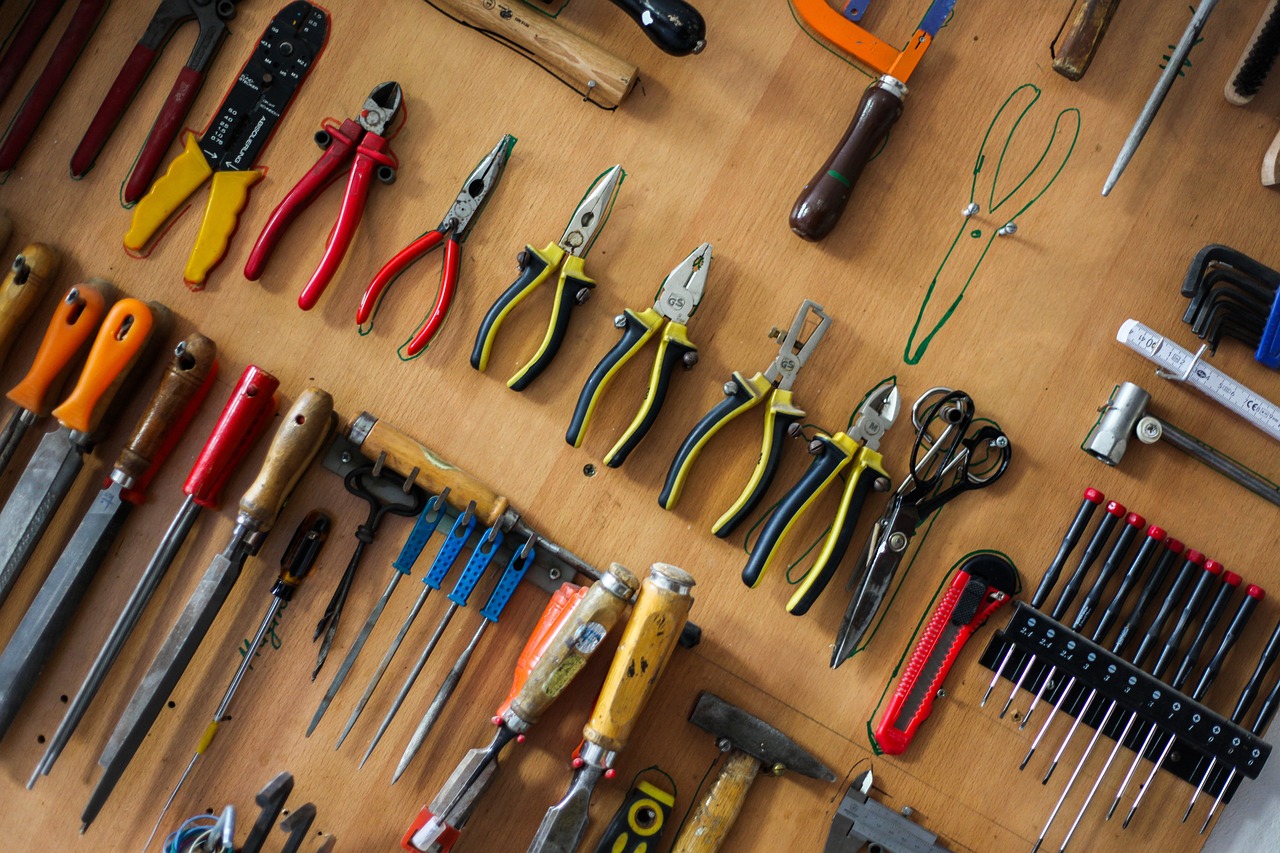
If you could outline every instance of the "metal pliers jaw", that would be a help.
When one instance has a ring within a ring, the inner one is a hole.
[[[801,616],[808,611],[834,575],[847,551],[867,497],[872,490],[888,491],[889,478],[878,450],[879,440],[893,425],[901,408],[900,391],[891,380],[872,390],[862,405],[849,432],[818,436],[809,446],[815,458],[798,483],[787,493],[764,525],[743,571],[743,582],[752,587],[758,584],[793,526],[818,500],[828,487],[843,474],[845,483],[835,517],[812,564],[787,605],[788,613]]]
[[[726,398],[703,417],[685,439],[673,460],[658,502],[665,509],[673,509],[679,499],[686,479],[702,449],[721,428],[745,412],[768,400],[765,413],[762,446],[755,469],[740,495],[713,525],[712,532],[724,539],[750,514],[763,498],[777,470],[784,441],[790,428],[805,416],[805,412],[793,404],[791,388],[800,369],[810,358],[831,324],[821,305],[806,299],[800,307],[788,331],[784,334],[774,331],[770,337],[782,337],[778,355],[764,371],[749,378],[736,371],[724,386]],[[810,323],[811,317],[817,317],[816,325]]]
[[[403,93],[399,84],[393,81],[382,83],[376,86],[365,100],[357,120],[366,132],[388,137],[388,132],[401,116],[403,101]]]
[[[604,459],[607,467],[619,467],[652,427],[664,402],[672,374],[678,363],[690,370],[697,362],[697,348],[688,338],[686,324],[695,312],[704,292],[706,277],[712,262],[712,245],[704,242],[667,276],[659,290],[652,307],[638,312],[628,308],[614,319],[615,325],[622,330],[622,337],[597,365],[588,378],[579,396],[566,436],[567,443],[574,447],[580,447],[599,399],[618,372],[653,337],[658,336],[659,343],[645,396],[638,412]]]
[[[523,391],[544,371],[554,358],[565,337],[573,306],[586,302],[596,282],[585,274],[584,259],[610,215],[625,172],[618,164],[597,177],[576,209],[560,241],[539,250],[527,244],[517,257],[520,267],[519,276],[498,298],[482,320],[470,359],[472,367],[483,372],[487,367],[494,340],[508,314],[533,291],[559,273],[550,321],[542,342],[532,358],[507,381],[508,388]]]

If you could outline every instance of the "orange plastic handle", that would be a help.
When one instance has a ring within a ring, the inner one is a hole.
[[[33,414],[43,417],[48,415],[53,407],[51,398],[61,385],[70,366],[92,337],[106,311],[106,282],[91,281],[72,286],[57,307],[28,373],[7,395],[10,400]]]
[[[131,297],[118,302],[112,307],[100,329],[75,387],[69,397],[52,412],[64,427],[74,431],[89,433],[97,427],[116,392],[149,339],[154,323],[153,311],[147,304]]]

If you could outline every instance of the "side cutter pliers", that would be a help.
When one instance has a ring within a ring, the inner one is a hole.
[[[895,422],[900,409],[900,393],[895,383],[890,379],[874,389],[860,407],[850,431],[818,436],[811,444],[810,451],[816,456],[801,479],[783,498],[765,524],[742,572],[743,582],[752,587],[757,586],[792,527],[819,499],[826,489],[843,474],[845,483],[836,514],[815,559],[787,605],[787,610],[795,616],[806,613],[831,579],[847,551],[867,497],[872,490],[888,491],[889,478],[878,450],[880,440]]]
[[[486,369],[495,337],[510,311],[542,284],[558,276],[551,318],[544,339],[532,358],[508,380],[508,387],[520,392],[528,387],[553,360],[565,336],[573,306],[585,302],[596,283],[585,275],[585,257],[608,219],[625,172],[619,164],[598,176],[576,209],[560,241],[549,245],[540,251],[528,244],[518,256],[520,275],[503,293],[487,312],[479,328],[470,361],[473,368],[482,371]]]
[[[716,537],[725,538],[754,510],[769,487],[776,472],[788,427],[804,417],[805,412],[794,404],[791,388],[799,371],[813,354],[831,324],[821,305],[805,299],[782,340],[778,355],[766,370],[749,378],[736,371],[724,386],[726,399],[714,407],[698,422],[679,448],[672,462],[658,502],[665,509],[672,510],[679,499],[689,473],[703,448],[721,428],[745,412],[767,401],[765,408],[763,442],[756,466],[746,486],[730,508],[716,521],[712,529]],[[811,327],[811,315],[818,319]]]
[[[365,334],[385,291],[406,269],[441,243],[445,245],[442,277],[435,303],[424,321],[402,348],[403,358],[414,358],[425,349],[443,325],[456,291],[461,255],[461,247],[499,182],[517,139],[507,133],[482,160],[464,183],[455,201],[437,228],[424,234],[394,256],[377,274],[366,290],[357,312],[356,319]]]
[[[697,348],[688,338],[687,323],[696,311],[701,300],[712,259],[712,244],[704,242],[673,270],[662,283],[652,307],[639,312],[627,309],[615,319],[615,325],[622,330],[622,337],[597,365],[588,378],[579,396],[565,439],[571,446],[580,447],[590,420],[600,398],[617,373],[651,339],[657,336],[659,343],[645,396],[638,413],[603,460],[608,467],[618,468],[645,436],[656,420],[663,404],[675,366],[681,362],[688,370],[697,362]]]
[[[401,114],[403,94],[398,82],[385,82],[376,86],[364,101],[357,119],[345,119],[339,127],[326,121],[314,137],[324,154],[289,192],[271,214],[250,253],[243,273],[249,281],[260,279],[271,255],[294,219],[343,174],[345,167],[350,163],[349,175],[339,214],[327,241],[320,263],[299,297],[299,307],[307,311],[315,305],[339,268],[363,216],[373,178],[387,184],[394,182],[398,162],[390,147],[390,136]]]

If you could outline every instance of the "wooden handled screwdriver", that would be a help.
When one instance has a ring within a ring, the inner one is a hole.
[[[51,249],[39,243],[27,245],[11,264],[9,271],[0,287],[0,364],[2,366],[18,333],[25,330],[27,322],[38,305],[52,278],[56,276],[60,265],[59,255]]]

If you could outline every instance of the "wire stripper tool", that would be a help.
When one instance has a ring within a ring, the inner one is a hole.
[[[782,340],[778,355],[766,370],[749,378],[738,372],[723,386],[727,398],[703,417],[685,439],[674,457],[658,502],[664,509],[673,510],[678,501],[689,473],[702,449],[721,428],[743,413],[766,401],[762,448],[754,472],[737,500],[714,524],[712,531],[717,537],[726,538],[758,504],[771,483],[777,469],[788,428],[805,416],[805,412],[794,405],[791,388],[800,369],[810,358],[830,326],[830,320],[820,304],[805,299]],[[812,314],[818,321],[805,336]],[[770,337],[778,337],[776,329]]]
[[[704,242],[673,270],[662,283],[652,307],[639,312],[627,309],[613,321],[623,333],[621,340],[606,354],[589,376],[579,396],[565,440],[574,447],[580,447],[586,430],[599,400],[620,369],[652,338],[658,337],[659,343],[645,396],[638,413],[603,460],[608,467],[617,468],[643,439],[656,420],[663,405],[672,374],[678,362],[689,370],[697,363],[697,349],[687,336],[687,323],[696,311],[701,300],[712,259],[712,244]]]
[[[559,243],[552,243],[540,251],[528,244],[518,256],[520,275],[503,293],[487,312],[478,331],[470,362],[474,369],[486,370],[495,337],[508,314],[531,293],[558,273],[554,305],[546,334],[535,355],[508,380],[508,387],[520,392],[528,387],[553,360],[565,336],[573,306],[585,302],[596,283],[585,275],[585,258],[608,219],[625,173],[621,165],[616,165],[597,177],[576,209]]]
[[[202,289],[209,271],[222,259],[248,197],[249,188],[266,174],[253,166],[326,43],[328,28],[328,14],[304,0],[296,0],[282,9],[270,22],[202,138],[188,132],[183,151],[134,208],[131,226],[123,239],[126,250],[141,252],[175,211],[207,180],[213,180],[199,232],[184,272],[184,279],[191,289]]]
[[[847,551],[867,497],[871,490],[888,491],[889,478],[878,450],[880,440],[896,421],[901,403],[899,390],[893,380],[888,380],[872,390],[858,411],[852,426],[847,432],[818,436],[809,447],[815,458],[798,483],[786,494],[765,523],[742,572],[743,582],[753,588],[757,586],[795,522],[810,509],[832,483],[844,475],[845,484],[836,513],[817,556],[787,605],[787,610],[795,616],[806,613],[831,579]]]

